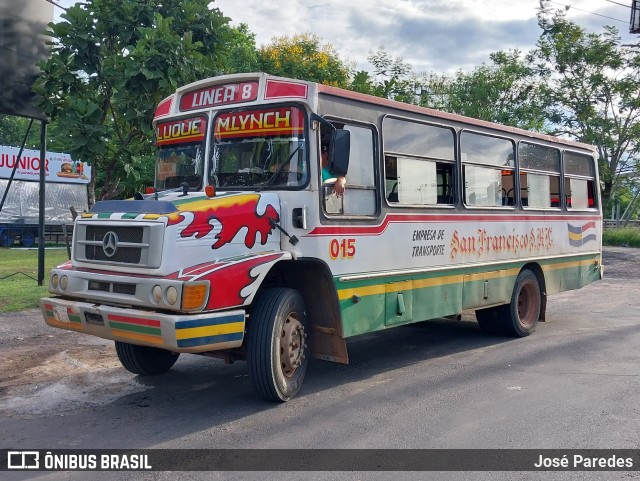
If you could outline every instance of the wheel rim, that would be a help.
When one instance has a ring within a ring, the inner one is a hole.
[[[304,327],[300,321],[296,313],[291,313],[283,323],[279,339],[280,343],[279,349],[280,355],[280,364],[283,375],[289,378],[293,376],[298,368],[302,363],[304,356],[305,343],[304,342]]]
[[[518,296],[518,304],[517,309],[520,322],[523,326],[531,326],[535,324],[537,313],[537,301],[538,303],[537,293],[534,284],[531,282],[527,282],[523,284]]]

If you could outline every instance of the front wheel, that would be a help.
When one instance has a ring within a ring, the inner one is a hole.
[[[157,348],[136,345],[115,341],[116,352],[119,360],[124,368],[135,374],[147,376],[153,376],[161,374],[168,371],[175,363],[179,357],[179,353]]]
[[[286,288],[273,288],[263,291],[255,302],[250,318],[247,335],[248,361],[249,370],[255,389],[263,399],[276,402],[288,401],[296,395],[301,388],[306,370],[308,359],[305,328],[307,323],[304,301],[297,290]]]

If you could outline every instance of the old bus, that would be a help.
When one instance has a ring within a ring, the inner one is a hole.
[[[592,146],[312,83],[255,73],[211,78],[182,87],[158,106],[154,121],[157,149],[155,191],[130,200],[100,202],[76,220],[71,261],[51,271],[49,289],[54,295],[40,301],[47,324],[113,340],[123,367],[139,375],[157,375],[171,368],[181,352],[247,361],[251,379],[260,397],[286,402],[300,390],[309,357],[348,363],[346,338],[425,320],[458,315],[462,310],[473,309],[483,330],[509,336],[528,336],[545,317],[547,295],[584,286],[601,278],[601,209],[597,166]],[[346,175],[346,187],[340,196],[332,183]]]

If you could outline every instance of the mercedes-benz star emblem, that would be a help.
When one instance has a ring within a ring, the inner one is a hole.
[[[102,245],[104,254],[109,258],[113,257],[116,253],[118,249],[118,238],[117,234],[113,231],[108,231],[104,236]]]

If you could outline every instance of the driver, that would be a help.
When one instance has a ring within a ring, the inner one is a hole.
[[[329,169],[329,165],[328,142],[323,141],[321,145],[321,156],[322,176],[322,180],[323,184],[333,182],[333,177]],[[336,178],[333,187],[334,191],[338,197],[343,196],[346,184],[346,177],[341,175]]]

